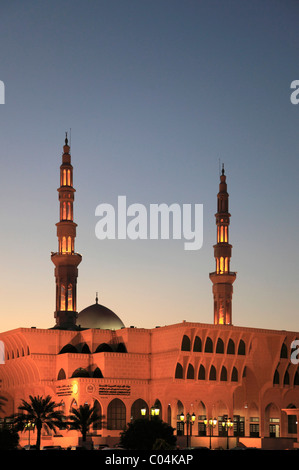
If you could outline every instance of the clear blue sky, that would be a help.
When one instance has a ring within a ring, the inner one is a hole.
[[[186,321],[213,323],[212,287],[208,274],[214,270],[213,245],[216,239],[215,217],[219,177],[219,160],[225,164],[230,200],[231,223],[230,240],[233,245],[231,269],[237,271],[233,300],[233,324],[242,326],[299,331],[298,308],[298,241],[299,107],[290,103],[290,83],[299,78],[299,5],[297,1],[150,0],[12,1],[0,4],[0,78],[5,84],[5,104],[0,106],[0,180],[1,254],[0,330],[34,326],[44,328],[54,326],[55,292],[54,268],[49,253],[57,250],[56,223],[59,217],[58,204],[59,169],[65,132],[71,130],[71,150],[76,192],[74,220],[78,223],[76,250],[82,254],[78,283],[78,311],[95,302],[95,292],[99,291],[99,301],[116,312],[127,326],[150,327]],[[95,207],[102,202],[116,204],[118,195],[126,195],[129,203],[199,203],[204,205],[204,242],[200,251],[184,251],[182,241],[99,241],[95,236]]]

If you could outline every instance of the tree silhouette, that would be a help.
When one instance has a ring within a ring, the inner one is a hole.
[[[176,438],[173,434],[174,429],[166,423],[158,419],[154,419],[150,420],[141,418],[129,423],[126,430],[121,435],[120,444],[127,449],[138,450],[152,450],[157,445],[167,449],[174,448],[176,442]]]
[[[29,402],[22,400],[22,404],[18,408],[19,412],[12,416],[16,431],[24,431],[28,425],[35,428],[37,432],[36,449],[40,450],[42,427],[46,430],[56,430],[56,428],[63,428],[65,425],[63,412],[56,409],[61,405],[53,401],[49,395],[44,398],[41,396],[34,397],[30,395],[29,398]]]
[[[98,412],[96,405],[91,406],[88,404],[83,404],[85,405],[80,405],[78,409],[73,407],[71,410],[71,413],[68,418],[68,425],[69,429],[73,430],[77,430],[81,432],[83,442],[86,442],[87,433],[88,433],[90,426],[97,422],[101,421],[102,417]]]

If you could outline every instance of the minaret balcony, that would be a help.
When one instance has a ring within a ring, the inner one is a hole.
[[[223,284],[228,283],[226,284],[231,284],[235,281],[237,273],[229,271],[230,272],[218,272],[214,271],[216,272],[209,273],[209,277],[213,284]]]
[[[78,253],[72,252],[51,252],[51,259],[55,266],[62,265],[78,266],[82,259],[82,255]]]

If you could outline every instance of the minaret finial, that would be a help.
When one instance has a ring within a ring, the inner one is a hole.
[[[224,163],[222,163],[222,175],[224,175]]]
[[[68,141],[67,132],[65,132],[66,137],[65,138],[65,144],[68,145]]]
[[[96,292],[96,298],[95,301],[96,299],[96,304],[98,304],[98,292]]]

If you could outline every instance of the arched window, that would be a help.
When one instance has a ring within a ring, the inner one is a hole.
[[[179,363],[177,363],[175,373],[175,378],[179,379],[183,379],[183,368],[181,364]]]
[[[236,368],[237,367],[233,367],[232,373],[231,376],[231,381],[234,382],[238,382],[238,372]]]
[[[71,186],[71,172],[69,169],[67,172],[67,185],[70,186]]]
[[[294,386],[297,385],[299,385],[299,374],[297,369],[294,377]]]
[[[126,347],[124,343],[119,343],[117,346],[116,352],[123,353],[127,353],[127,351]]]
[[[66,253],[67,249],[66,242],[66,238],[64,235],[62,238],[62,244],[61,251],[62,253]]]
[[[224,344],[221,338],[218,338],[217,344],[216,347],[216,353],[220,353],[223,354],[224,352]]]
[[[66,375],[64,369],[61,368],[58,374],[57,380],[62,380],[66,379]]]
[[[85,344],[82,344],[81,351],[82,354],[88,354],[92,353],[90,351],[90,349],[87,343],[83,343]]]
[[[279,385],[279,373],[277,369],[276,368],[273,379],[273,384]]]
[[[71,202],[68,202],[67,205],[67,220],[72,220],[72,207]]]
[[[241,339],[239,343],[238,350],[238,355],[245,355],[245,344],[243,340]]]
[[[235,354],[235,345],[232,339],[229,339],[227,347],[227,354]]]
[[[190,364],[188,365],[187,374],[187,379],[194,379],[194,368],[192,364]]]
[[[200,365],[199,371],[198,374],[198,379],[201,380],[205,380],[205,369],[203,365]]]
[[[98,400],[95,400],[94,405],[96,412],[96,413],[99,418],[99,420],[93,423],[93,430],[98,430],[102,429],[102,408]]]
[[[69,284],[68,287],[68,301],[67,310],[69,311],[73,311],[73,295],[72,284]]]
[[[107,343],[103,343],[101,344],[96,348],[95,353],[104,352],[113,352],[113,350],[110,345],[107,344]]]
[[[183,351],[190,351],[191,349],[191,345],[190,338],[186,335],[184,335],[182,340],[181,349]]]
[[[140,419],[144,417],[149,417],[149,408],[146,402],[142,399],[136,399],[132,405],[131,410],[131,416],[132,420]],[[145,410],[145,415],[142,415],[141,410]]]
[[[221,370],[220,381],[227,381],[227,369],[223,366]]]
[[[193,350],[195,352],[201,352],[202,348],[202,346],[201,339],[197,336],[196,336],[194,341]]]
[[[116,398],[109,403],[107,410],[107,429],[110,430],[124,430],[124,429],[126,425],[126,408],[124,404],[120,399]]]
[[[290,384],[289,373],[287,369],[285,372],[284,378],[283,385],[288,385]]]
[[[89,372],[85,369],[80,367],[81,368],[77,368],[73,373],[71,377],[73,378],[84,377],[90,377],[90,376]]]
[[[96,378],[103,378],[103,375],[100,369],[100,368],[97,367],[94,371],[93,373],[93,377]]]
[[[66,296],[65,287],[62,283],[61,287],[60,304],[60,310],[64,311],[66,308]]]
[[[75,346],[71,345],[72,344],[68,344],[66,345],[60,350],[59,354],[70,353],[78,353],[78,352]]]
[[[209,380],[214,380],[212,381],[216,380],[216,370],[214,366],[212,365],[210,369],[209,378]]]
[[[64,202],[62,204],[62,220],[67,220],[67,204],[68,203]]]
[[[68,237],[67,250],[66,248],[67,253],[71,253],[73,251],[72,246],[72,239],[69,235]]]
[[[281,358],[286,358],[288,357],[288,353],[286,344],[284,343],[283,343],[281,348],[280,357]]]
[[[212,353],[213,351],[213,342],[210,337],[207,337],[205,344],[205,352],[208,353]]]
[[[62,176],[61,185],[64,186],[66,185],[67,181],[66,175],[67,171],[64,169],[62,172]]]

